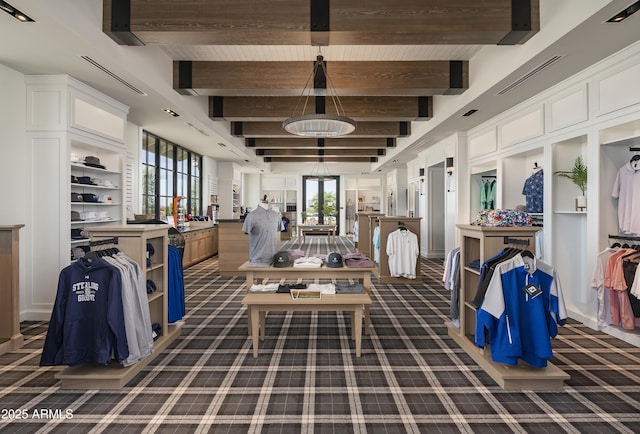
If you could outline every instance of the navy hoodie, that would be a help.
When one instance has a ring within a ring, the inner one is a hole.
[[[122,286],[120,272],[101,258],[91,259],[83,258],[66,267],[60,272],[56,298],[39,366],[66,365],[70,366],[90,362],[105,365],[115,358],[119,363],[129,355],[125,331],[122,298]]]

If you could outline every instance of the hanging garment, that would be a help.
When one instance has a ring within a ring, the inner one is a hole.
[[[374,250],[374,261],[378,264],[380,264],[380,226],[375,226],[372,238],[372,242]]]
[[[445,262],[445,268],[443,276],[443,282],[445,289],[451,290],[450,318],[454,326],[459,327],[459,304],[460,282],[460,247],[456,247],[448,253]]]
[[[71,366],[83,363],[94,363],[106,365],[114,358],[120,363],[129,356],[124,320],[122,296],[122,281],[118,270],[101,258],[93,259],[84,258],[75,261],[60,272],[56,296],[40,362],[40,366],[65,365]]]
[[[618,170],[612,193],[612,197],[618,200],[618,216],[619,232],[622,234],[640,234],[640,160],[636,160],[627,163]]]
[[[520,359],[535,367],[545,367],[549,358],[553,357],[550,339],[558,334],[558,325],[563,325],[567,315],[559,280],[556,271],[549,265],[534,258],[518,255],[497,265],[483,303],[476,315],[476,324],[475,341],[476,345],[485,348],[485,328],[488,332],[491,354],[494,361],[516,366]]]
[[[102,257],[119,271],[122,281],[122,293],[124,322],[129,352],[129,356],[122,361],[123,366],[129,366],[150,355],[154,349],[147,291],[147,286],[140,265],[121,252],[114,255]]]
[[[416,264],[419,253],[419,248],[417,235],[407,229],[400,228],[388,234],[386,248],[386,252],[388,256],[388,264],[391,277],[402,277],[412,279],[416,279]]]
[[[592,275],[591,287],[596,290],[598,303],[597,312],[597,323],[600,327],[611,323],[611,315],[608,291],[605,287],[605,274],[608,262],[612,254],[618,250],[614,248],[608,248],[600,252],[596,260],[595,268]]]
[[[527,213],[543,213],[543,193],[544,189],[543,187],[544,179],[543,170],[539,170],[525,180],[522,192],[526,199],[526,209]]]
[[[185,298],[183,272],[181,257],[179,250],[171,246],[168,246],[168,322],[173,323],[182,319],[185,314]]]

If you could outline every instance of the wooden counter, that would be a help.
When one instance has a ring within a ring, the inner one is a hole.
[[[212,256],[218,253],[218,227],[208,227],[210,228],[192,229],[182,231],[185,241],[183,260],[183,268],[186,268]]]
[[[0,354],[20,348],[23,344],[23,337],[20,330],[19,311],[19,231],[25,224],[17,224],[15,225],[4,225],[0,226],[0,293],[3,301],[0,305],[1,310],[0,321]]]

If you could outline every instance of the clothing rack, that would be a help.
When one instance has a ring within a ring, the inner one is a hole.
[[[513,238],[506,236],[504,237],[503,238],[504,244],[511,244],[526,245],[526,246],[530,245],[530,241],[527,239],[521,239]]]
[[[631,241],[640,241],[640,236],[636,236],[618,235],[611,235],[611,233],[608,237],[609,239],[613,239]]]
[[[118,243],[118,237],[114,237],[112,238],[103,239],[99,240],[89,241],[89,246],[93,247],[94,246],[113,244],[117,245]]]
[[[640,147],[631,147],[629,148],[630,152],[640,152]]]
[[[497,176],[495,175],[484,175],[480,177],[483,179],[487,178],[488,179],[497,179]]]

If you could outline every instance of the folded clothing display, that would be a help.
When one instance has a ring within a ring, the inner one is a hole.
[[[298,283],[300,284],[280,284],[276,292],[279,293],[289,293],[293,289],[305,289],[307,288],[307,284],[303,283]]]
[[[279,289],[279,284],[275,283],[271,284],[253,284],[249,290],[251,292],[275,292]]]
[[[335,284],[335,290],[336,294],[357,294],[365,292],[363,284],[358,283],[351,284]]]
[[[349,253],[344,256],[345,263],[346,267],[356,268],[360,267],[361,268],[370,268],[375,267],[375,263],[372,261],[365,255],[361,253]]]
[[[312,283],[314,284],[309,284],[308,289],[310,291],[317,291],[324,295],[329,295],[336,294],[336,289],[334,284],[333,283],[323,284],[318,284]]]
[[[323,265],[323,260],[319,258],[315,257],[302,257],[295,260],[293,267],[296,268],[319,268]]]

